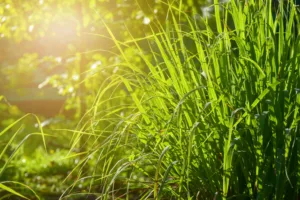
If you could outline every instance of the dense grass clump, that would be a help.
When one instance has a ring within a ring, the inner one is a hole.
[[[152,23],[153,34],[126,42],[117,41],[107,25],[108,30],[123,58],[122,74],[110,77],[111,81],[107,87],[123,86],[132,98],[134,106],[126,107],[129,114],[121,119],[111,135],[101,142],[100,146],[90,146],[90,154],[97,154],[102,167],[94,170],[91,185],[102,186],[99,198],[108,199],[115,197],[131,199],[241,199],[295,199],[299,196],[300,182],[299,175],[300,171],[299,108],[300,99],[299,38],[299,15],[296,7],[291,1],[287,2],[281,1],[274,14],[274,8],[271,0],[263,0],[233,1],[221,4],[214,0],[214,16],[216,31],[211,27],[206,18],[194,20],[181,10],[181,3],[170,3],[167,24]],[[99,98],[106,90],[102,88],[91,111],[93,119],[97,117],[98,108],[104,100]],[[141,60],[139,65],[134,64],[124,50],[130,48]],[[139,44],[142,39],[149,43],[148,51],[143,50]],[[200,29],[199,23],[205,24],[205,29]],[[229,26],[232,19],[234,26]],[[117,112],[120,107],[110,113]]]
[[[102,83],[93,100],[90,95],[87,100],[93,104],[83,109],[87,111],[73,130],[66,129],[66,125],[56,131],[71,140],[71,149],[62,156],[58,151],[47,154],[47,143],[54,135],[43,132],[43,125],[35,114],[37,131],[28,135],[16,146],[12,148],[13,141],[23,130],[23,125],[14,131],[16,125],[30,115],[25,115],[0,132],[0,136],[12,131],[7,143],[1,144],[0,193],[2,199],[9,198],[13,195],[25,199],[30,194],[35,200],[40,198],[33,188],[29,178],[36,176],[36,187],[47,191],[47,185],[53,185],[48,196],[57,199],[57,193],[61,194],[60,199],[257,199],[300,199],[300,68],[300,21],[299,8],[290,1],[280,1],[277,6],[272,0],[246,0],[229,2],[214,0],[214,12],[212,17],[201,18],[185,11],[181,0],[164,3],[168,8],[167,18],[164,24],[154,19],[149,25],[150,33],[142,38],[135,38],[129,29],[126,33],[133,38],[129,41],[119,41],[105,21],[103,23],[120,54],[122,61],[101,69],[111,72],[108,78],[94,80],[91,70],[80,74],[91,74],[79,84],[88,84],[88,80]],[[25,150],[24,144],[29,137],[39,136],[44,148],[39,148],[34,155],[36,161],[27,161],[16,154]],[[53,174],[48,182],[37,175]],[[10,176],[19,177],[19,181],[10,180]],[[77,106],[81,105],[80,99]]]
[[[300,199],[300,53],[300,14],[294,0],[233,0],[229,1],[213,0],[213,13],[204,17],[186,10],[187,4],[182,0],[162,2],[168,11],[166,20],[151,19],[145,16],[147,29],[150,33],[141,38],[135,38],[136,34],[124,26],[124,38],[131,37],[126,41],[118,41],[119,32],[115,34],[105,18],[101,19],[108,33],[103,38],[113,40],[115,48],[105,53],[114,55],[115,62],[101,62],[102,56],[93,56],[92,68],[86,71],[84,67],[90,65],[85,60],[86,51],[76,55],[74,63],[68,64],[71,69],[78,67],[79,71],[65,89],[72,92],[73,99],[68,107],[78,109],[71,123],[63,117],[61,123],[55,125],[46,120],[42,123],[36,115],[27,114],[0,131],[3,140],[0,144],[0,199],[42,199],[38,196],[44,195],[46,199],[223,199],[278,199]],[[35,121],[29,120],[30,128],[18,124],[32,116]],[[76,96],[73,92],[74,88],[78,90]],[[97,5],[91,1],[90,7]],[[5,9],[11,9],[8,3]],[[89,17],[82,21],[90,21]],[[79,123],[74,122],[81,117]],[[88,90],[85,97],[84,89]],[[85,46],[83,41],[79,46]],[[115,55],[116,48],[119,54]]]

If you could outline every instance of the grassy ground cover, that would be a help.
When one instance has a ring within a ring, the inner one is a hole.
[[[272,1],[249,1],[221,4],[216,0],[214,2],[216,31],[213,31],[205,18],[200,19],[205,25],[205,29],[200,29],[196,21],[188,17],[181,9],[179,4],[169,4],[168,21],[166,25],[157,24],[160,33],[154,32],[143,39],[149,42],[149,51],[145,52],[141,49],[136,38],[132,38],[133,47],[141,58],[148,71],[141,71],[140,67],[132,64],[123,49],[125,43],[115,40],[123,58],[130,77],[123,76],[118,79],[126,86],[136,106],[135,111],[125,119],[121,130],[115,132],[116,138],[110,140],[109,149],[124,149],[124,145],[132,148],[129,160],[120,160],[113,167],[108,165],[107,179],[102,183],[105,187],[103,194],[111,195],[115,190],[114,183],[121,180],[128,199],[131,191],[138,186],[141,199],[154,198],[211,199],[215,198],[250,199],[296,199],[298,195],[298,154],[299,150],[298,135],[299,68],[298,58],[299,38],[297,34],[299,30],[297,9],[293,3],[280,3],[275,16]],[[228,20],[233,20],[234,28],[230,29]]]
[[[118,41],[110,28],[103,20],[107,30],[119,51],[122,62],[117,64],[119,71],[106,79],[98,90],[91,105],[84,116],[75,128],[61,129],[56,131],[72,132],[71,148],[66,158],[78,158],[65,179],[65,184],[70,176],[77,176],[62,192],[61,199],[69,199],[83,196],[98,199],[279,199],[299,199],[300,174],[299,105],[300,101],[299,36],[299,10],[291,1],[285,3],[281,0],[276,9],[271,0],[232,1],[221,4],[218,0],[214,0],[214,28],[208,18],[191,18],[182,8],[182,2],[168,2],[168,17],[166,24],[154,23],[151,26],[152,33],[142,38],[136,38],[126,41]],[[3,183],[0,188],[16,195],[23,195],[8,187]],[[41,129],[39,134],[42,142],[48,139],[48,134]],[[80,184],[86,187],[86,192],[76,192]],[[7,160],[0,172],[4,171],[10,159]],[[146,49],[141,47],[141,43],[149,45]],[[119,103],[122,98],[126,98],[126,103]],[[115,70],[116,64],[108,67]],[[63,164],[68,167],[68,163]]]

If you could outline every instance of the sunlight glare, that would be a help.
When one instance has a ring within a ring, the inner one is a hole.
[[[100,61],[98,61],[96,62],[91,65],[91,69],[95,69],[100,65],[102,65],[102,62]]]
[[[144,17],[143,22],[143,24],[147,25],[151,22],[150,18],[146,17]]]

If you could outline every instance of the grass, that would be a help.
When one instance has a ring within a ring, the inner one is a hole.
[[[183,199],[294,199],[298,197],[299,185],[298,173],[299,135],[298,121],[299,117],[299,50],[299,21],[296,8],[291,2],[287,6],[280,2],[275,18],[272,1],[240,1],[220,4],[215,0],[214,5],[215,13],[214,18],[215,30],[208,23],[209,19],[194,20],[181,10],[180,3],[168,3],[169,8],[167,24],[152,23],[152,34],[145,36],[144,40],[149,44],[147,52],[139,45],[140,39],[134,38],[129,42],[118,41],[107,25],[106,27],[120,52],[124,62],[123,69],[127,74],[110,78],[121,81],[136,105],[129,116],[121,121],[119,129],[115,130],[103,148],[115,153],[102,157],[107,163],[101,184],[104,188],[101,198],[108,199],[118,194],[127,199],[133,199],[132,193],[143,199],[151,198],[158,199],[166,198]],[[132,64],[131,57],[126,55],[125,48],[131,48],[142,61],[139,65]],[[120,151],[126,152],[130,148],[131,154],[119,155]],[[205,24],[205,29],[200,29],[199,23]],[[113,162],[114,156],[118,156],[117,161]],[[233,26],[228,22],[233,21]]]
[[[214,0],[214,22],[209,18],[193,19],[181,9],[181,3],[168,2],[168,18],[165,25],[155,21],[150,26],[152,33],[142,38],[133,38],[129,41],[118,41],[109,27],[103,22],[122,57],[123,63],[119,65],[119,72],[107,78],[95,98],[94,102],[78,126],[73,132],[72,149],[78,146],[84,135],[85,141],[85,151],[72,156],[80,156],[81,160],[70,174],[78,172],[78,180],[60,197],[66,200],[80,180],[88,180],[90,184],[88,193],[92,193],[100,199],[295,199],[299,198],[300,174],[299,106],[300,102],[299,36],[299,10],[290,0],[285,6],[281,0],[274,17],[274,8],[271,0],[253,0],[224,3]],[[149,45],[146,49],[140,45],[140,40]],[[110,100],[112,107],[105,107]],[[86,173],[85,166],[92,168]],[[126,90],[126,95],[117,92]],[[127,103],[119,103],[125,98]],[[124,111],[124,116],[118,115]]]

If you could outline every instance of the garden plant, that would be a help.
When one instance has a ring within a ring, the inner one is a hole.
[[[166,12],[159,16],[144,17],[143,23],[146,27],[143,33],[139,33],[128,23],[124,22],[122,26],[123,35],[99,13],[95,15],[105,34],[86,33],[84,37],[96,37],[108,40],[111,48],[95,53],[82,48],[89,45],[81,41],[74,60],[66,64],[70,77],[64,79],[58,72],[42,82],[39,86],[57,88],[66,99],[65,110],[70,110],[50,119],[34,114],[23,114],[18,109],[8,105],[9,99],[2,97],[2,110],[9,111],[12,119],[0,130],[0,135],[5,143],[1,144],[0,164],[0,186],[2,199],[185,199],[284,199],[288,200],[300,198],[300,132],[299,128],[300,110],[300,11],[296,1],[249,0],[235,1],[214,0],[205,8],[211,12],[200,12],[191,1],[159,1],[158,10]],[[37,62],[34,56],[22,62],[55,63],[55,58],[49,57]],[[143,10],[142,4],[137,1],[137,9]],[[34,144],[36,149],[28,150],[29,146]]]

